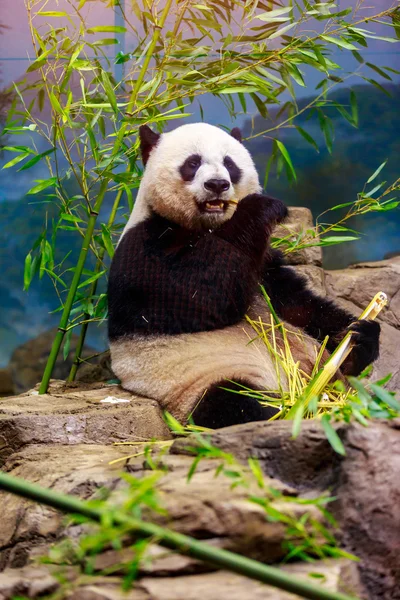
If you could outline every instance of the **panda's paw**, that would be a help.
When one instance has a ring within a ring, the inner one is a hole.
[[[353,334],[354,346],[349,356],[343,364],[341,368],[342,372],[346,375],[358,376],[366,367],[377,359],[379,355],[379,349],[380,325],[375,321],[363,319],[352,322],[348,328]]]
[[[247,196],[240,201],[238,208],[241,211],[249,211],[254,215],[263,214],[265,219],[271,226],[281,222],[288,216],[288,210],[285,204],[280,200],[263,194],[255,193]]]

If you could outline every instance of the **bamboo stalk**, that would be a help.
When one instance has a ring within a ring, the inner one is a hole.
[[[100,189],[94,207],[91,211],[86,231],[77,264],[61,317],[57,333],[55,337],[45,369],[39,390],[39,394],[43,394],[47,392],[49,383],[67,327],[69,318],[76,292],[85,263],[98,215],[104,199],[107,190],[109,178],[105,177],[100,186]],[[159,23],[155,30],[151,44],[144,60],[137,80],[126,109],[128,113],[132,111],[145,76],[147,71],[162,29],[171,8],[172,0],[167,0],[166,4],[162,12]],[[116,138],[112,152],[112,157],[115,158],[121,148],[126,131],[128,127],[128,122],[124,122],[121,126]]]
[[[89,313],[85,313],[83,319],[84,322],[81,329],[79,338],[75,352],[74,359],[67,381],[71,382],[74,381],[81,362],[81,357],[89,323],[90,317]],[[114,222],[123,191],[121,188],[118,192],[115,198],[108,222],[106,227],[110,228]],[[94,271],[96,273],[100,271],[105,252],[105,248],[101,248],[99,252]],[[91,285],[89,291],[89,296],[95,295],[97,289],[98,281],[97,278]]]
[[[175,532],[152,523],[142,521],[126,515],[119,511],[91,506],[89,502],[83,501],[76,497],[62,494],[56,491],[44,488],[21,479],[0,472],[0,488],[17,495],[55,508],[65,513],[82,515],[93,521],[100,523],[104,521],[106,516],[115,525],[122,525],[141,538],[156,538],[159,545],[203,561],[213,565],[295,594],[311,600],[355,600],[352,597],[313,585],[292,575],[278,568],[269,566],[226,550],[216,548],[188,536]]]
[[[302,395],[286,415],[285,419],[293,419],[297,411],[301,406],[304,412],[312,399],[321,394],[327,384],[351,352],[352,348],[352,337],[353,333],[349,331],[326,362],[309,383]],[[374,320],[381,310],[387,303],[387,298],[386,294],[382,292],[378,292],[360,316],[358,320],[367,319]]]

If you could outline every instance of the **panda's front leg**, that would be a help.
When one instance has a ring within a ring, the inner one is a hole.
[[[266,248],[269,237],[275,225],[283,221],[288,214],[288,210],[285,204],[281,201],[271,197],[261,194],[251,194],[239,201],[237,208],[234,214],[231,218],[215,231],[215,235],[230,243],[246,254],[261,260]]]

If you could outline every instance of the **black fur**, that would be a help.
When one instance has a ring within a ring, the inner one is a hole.
[[[342,367],[345,374],[357,375],[378,356],[380,327],[376,322],[360,321],[328,299],[318,296],[308,289],[304,278],[285,265],[281,254],[268,248],[269,238],[274,225],[286,217],[287,209],[279,200],[253,193],[241,201],[233,217],[217,229],[200,233],[187,230],[155,214],[126,233],[118,247],[111,267],[109,283],[109,335],[111,340],[134,333],[175,334],[219,329],[239,322],[245,315],[258,289],[259,281],[263,284],[279,316],[287,322],[300,328],[320,342],[329,335],[328,349],[333,350],[348,331],[349,326],[357,332],[355,348]]]
[[[241,170],[233,160],[230,156],[226,156],[223,162],[225,167],[228,171],[232,184],[237,184],[240,180],[242,172]]]
[[[344,373],[350,375],[358,375],[364,368],[379,356],[379,341],[380,327],[378,323],[367,321],[357,321],[353,315],[340,307],[332,301],[317,295],[307,288],[306,280],[295,272],[291,267],[285,266],[281,253],[276,251],[271,251],[269,260],[264,263],[262,281],[276,311],[282,319],[305,330],[309,335],[322,342],[326,336],[330,336],[327,347],[332,352],[350,328],[358,332],[356,338],[356,346],[341,368]]]
[[[190,231],[155,214],[126,233],[118,246],[110,269],[109,286],[109,338],[114,339],[134,333],[176,334],[211,330],[225,327],[240,321],[247,311],[257,291],[270,233],[274,224],[284,218],[287,209],[280,201],[254,193],[241,201],[233,217],[218,229],[198,233]]]
[[[248,397],[237,394],[238,386],[226,381],[221,381],[211,387],[191,415],[195,424],[201,426],[215,429],[248,422],[267,420],[276,414],[279,410],[273,407],[263,407],[256,398]],[[251,389],[251,384],[242,381],[237,382]]]
[[[181,166],[179,170],[181,175],[182,179],[186,182],[192,181],[194,178],[196,173],[200,166],[202,161],[201,156],[197,154],[192,154],[194,155],[189,156]]]
[[[152,131],[151,127],[144,125],[139,127],[139,132],[140,144],[142,159],[143,164],[146,165],[151,151],[157,144],[161,136],[157,133]]]
[[[236,127],[235,127],[231,130],[230,134],[231,136],[241,143],[242,143],[242,134],[240,128]]]

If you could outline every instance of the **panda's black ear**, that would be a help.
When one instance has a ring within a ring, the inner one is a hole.
[[[242,134],[241,130],[237,127],[236,127],[231,130],[230,135],[235,139],[241,143],[242,143]]]
[[[161,136],[157,133],[152,131],[152,129],[147,125],[143,125],[139,127],[140,148],[142,157],[143,164],[146,165],[151,151],[157,144]]]

